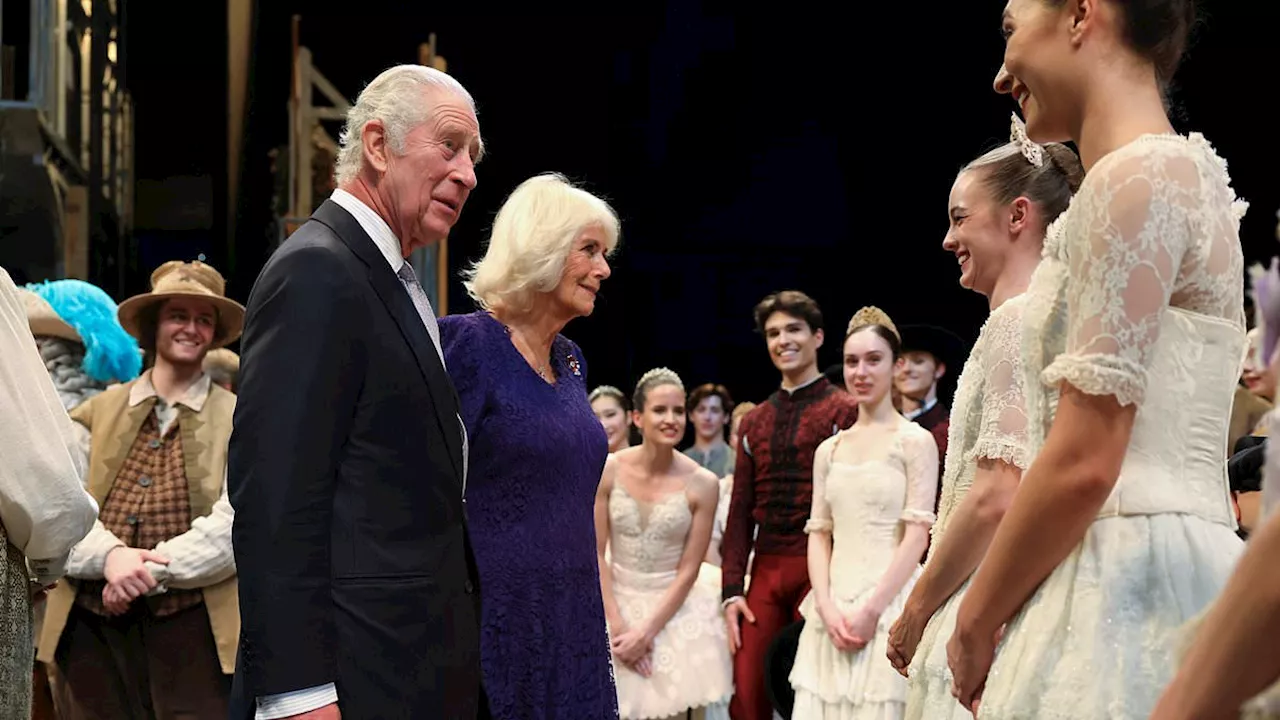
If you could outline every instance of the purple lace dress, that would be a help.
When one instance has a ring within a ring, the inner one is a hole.
[[[551,360],[558,382],[552,386],[541,379],[513,346],[504,326],[485,312],[440,319],[441,341],[448,368],[459,395],[470,446],[466,496],[470,535],[479,569],[482,610],[481,651],[484,683],[494,720],[608,720],[619,716],[599,579],[594,526],[594,498],[607,453],[607,440],[587,401],[586,368],[580,348],[561,335],[554,340]]]

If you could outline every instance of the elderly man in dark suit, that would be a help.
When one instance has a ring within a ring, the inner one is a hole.
[[[278,250],[263,269],[250,296],[242,349],[240,392],[230,450],[229,493],[235,511],[234,538],[243,625],[232,702],[232,718],[473,718],[486,716],[480,685],[478,593],[464,510],[466,441],[455,392],[444,367],[434,313],[406,258],[412,250],[445,239],[473,187],[482,145],[473,99],[455,79],[429,68],[409,64],[386,70],[366,87],[348,114],[335,173],[338,190]]]

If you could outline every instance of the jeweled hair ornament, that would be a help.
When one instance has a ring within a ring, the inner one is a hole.
[[[1042,146],[1030,140],[1026,133],[1026,126],[1016,113],[1012,113],[1011,121],[1010,141],[1018,144],[1023,155],[1032,165],[1038,168],[1043,166],[1043,150]]]
[[[874,306],[867,306],[859,310],[851,319],[847,327],[846,338],[861,329],[874,325],[878,325],[887,328],[901,344],[901,335],[893,322],[885,312]]]
[[[679,376],[673,371],[664,367],[660,367],[651,370],[642,375],[637,383],[637,387],[645,387],[650,384],[672,384],[684,391],[684,386]]]

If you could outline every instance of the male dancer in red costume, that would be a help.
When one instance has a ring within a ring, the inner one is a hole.
[[[734,656],[735,693],[729,710],[733,720],[769,720],[773,712],[766,693],[764,659],[770,642],[779,631],[799,618],[797,608],[809,588],[807,565],[807,536],[802,532],[811,510],[813,460],[818,444],[855,421],[858,407],[852,396],[835,388],[818,370],[817,353],[823,342],[822,315],[817,303],[800,291],[783,291],[766,297],[755,309],[756,328],[764,335],[771,359],[782,375],[781,388],[742,420],[730,507],[722,541],[722,580],[725,616]],[[748,559],[754,546],[750,590],[744,590]]]

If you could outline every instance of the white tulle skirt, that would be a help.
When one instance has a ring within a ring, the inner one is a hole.
[[[654,639],[651,677],[645,678],[615,660],[614,665],[621,718],[625,720],[658,720],[683,715],[690,709],[702,709],[700,716],[710,720],[727,720],[727,703],[733,692],[732,662],[721,612],[718,568],[704,564],[699,576],[682,606]],[[639,625],[649,617],[675,579],[675,572],[642,573],[613,565],[613,591],[622,616],[629,626]]]
[[[1006,629],[989,676],[979,712],[979,720],[1135,720],[1147,718],[1174,672],[1182,627],[1220,593],[1242,549],[1242,542],[1229,527],[1179,513],[1105,518],[1093,523],[1081,544],[1050,575]],[[938,638],[943,647],[949,638]]]
[[[874,640],[859,651],[849,652],[839,651],[830,641],[824,624],[818,614],[812,593],[802,602],[800,610],[806,621],[798,642],[796,657],[789,679],[796,693],[792,720],[900,720],[903,715],[908,682],[892,666],[887,658],[888,634],[921,572],[918,568],[880,617]],[[863,590],[852,596],[836,600],[836,606],[845,615],[851,614],[873,594],[878,577],[868,579]]]

